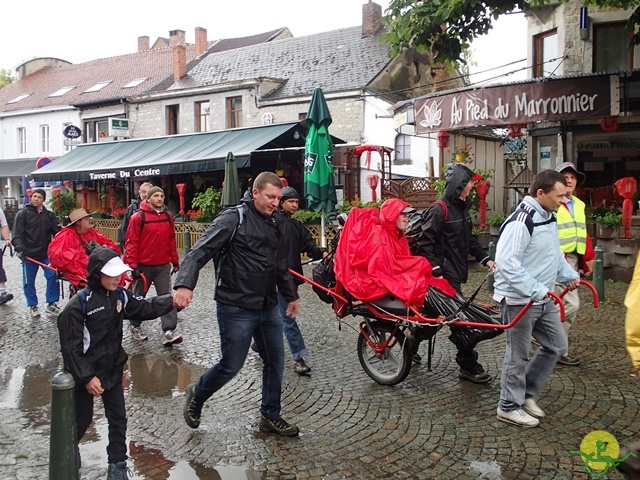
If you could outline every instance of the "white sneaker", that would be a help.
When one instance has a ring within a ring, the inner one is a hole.
[[[527,413],[521,408],[515,410],[507,411],[497,408],[497,419],[507,423],[509,423],[526,428],[530,428],[535,427],[539,425],[539,420],[532,416]]]
[[[545,412],[539,407],[533,398],[527,398],[524,403],[522,407],[523,410],[530,415],[537,418],[542,418],[546,416]]]
[[[164,335],[163,345],[168,346],[170,346],[176,344],[182,343],[183,339],[182,335],[174,335],[174,333],[172,330],[168,330],[164,332],[163,337]]]
[[[142,329],[141,327],[137,327],[131,326],[130,328],[130,332],[133,339],[139,341],[144,341],[148,339],[148,336],[144,334]]]
[[[60,313],[60,307],[54,302],[50,303],[49,302],[46,308],[47,312],[56,314],[59,313]]]

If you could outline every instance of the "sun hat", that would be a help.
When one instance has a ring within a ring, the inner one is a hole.
[[[87,213],[85,209],[81,208],[73,210],[69,213],[69,217],[70,221],[68,225],[72,225],[78,221],[84,218],[91,216],[89,213]]]
[[[102,273],[108,276],[112,277],[116,277],[128,271],[132,270],[129,266],[123,263],[122,259],[118,256],[114,257],[105,264],[100,271]]]

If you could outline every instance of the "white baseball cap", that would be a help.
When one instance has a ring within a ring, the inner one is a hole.
[[[128,271],[132,270],[129,266],[123,263],[122,259],[118,255],[110,260],[104,265],[100,271],[107,276],[116,277]]]

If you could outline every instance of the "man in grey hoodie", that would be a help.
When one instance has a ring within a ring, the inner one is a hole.
[[[540,393],[558,360],[564,355],[567,347],[567,339],[559,317],[559,313],[548,294],[554,291],[555,282],[567,284],[571,291],[580,285],[579,275],[567,262],[560,248],[555,215],[563,200],[566,189],[566,181],[563,175],[553,170],[544,170],[535,176],[528,195],[505,222],[497,246],[494,291],[494,300],[499,303],[504,324],[509,323],[530,300],[533,304],[516,325],[506,331],[506,348],[502,371],[500,400],[496,417],[502,421],[524,427],[535,427],[546,414],[533,400]],[[529,356],[532,335],[542,345],[530,361]]]

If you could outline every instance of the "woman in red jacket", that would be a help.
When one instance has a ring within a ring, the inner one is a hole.
[[[48,256],[51,266],[60,271],[77,289],[86,286],[86,272],[90,250],[95,246],[102,246],[113,250],[120,256],[120,250],[116,243],[93,227],[91,215],[81,208],[69,213],[70,223],[55,235],[48,248]]]

